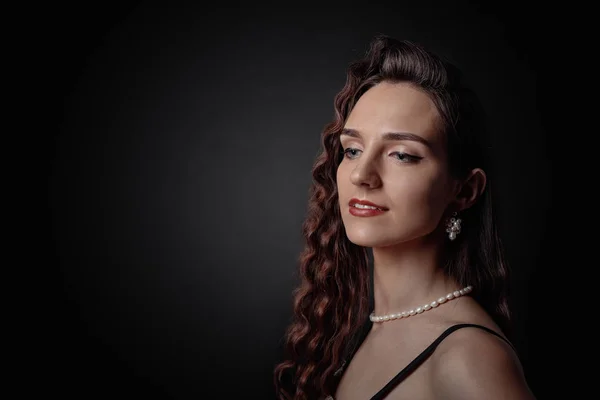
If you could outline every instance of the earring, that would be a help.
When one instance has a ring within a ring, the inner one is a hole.
[[[462,220],[461,219],[456,217],[457,216],[457,212],[453,212],[452,217],[447,220],[447,222],[446,227],[447,227],[446,231],[448,234],[450,240],[454,240],[456,237],[459,232],[460,234],[461,228],[461,224]]]

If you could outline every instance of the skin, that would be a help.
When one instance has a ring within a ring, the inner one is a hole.
[[[407,310],[428,303],[462,287],[442,272],[442,247],[446,238],[445,220],[454,211],[460,212],[474,204],[485,189],[486,173],[477,167],[461,180],[451,176],[448,169],[444,138],[440,131],[440,115],[429,95],[409,83],[381,82],[362,95],[348,117],[340,138],[345,155],[337,170],[337,182],[341,214],[348,239],[357,245],[372,248],[374,261],[374,282],[375,314],[380,315]],[[388,399],[412,398],[427,399],[533,399],[517,357],[512,349],[499,338],[476,328],[464,328],[453,333],[444,340],[430,358],[389,394]],[[500,329],[480,306],[468,296],[463,296],[420,314],[383,323],[376,322],[345,371],[335,396],[336,400],[370,398],[449,326],[459,323],[473,323],[482,325],[501,333]],[[382,214],[372,217],[358,217],[350,214],[350,198],[365,199],[388,209]],[[390,132],[410,133],[415,140],[387,140],[383,135]]]

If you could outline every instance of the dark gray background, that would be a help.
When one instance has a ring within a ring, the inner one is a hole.
[[[347,64],[362,54],[373,35],[379,32],[420,43],[460,65],[479,93],[493,121],[496,207],[509,260],[514,270],[513,289],[516,303],[517,345],[530,385],[540,397],[548,388],[544,378],[549,366],[542,361],[543,346],[535,338],[541,335],[547,265],[553,257],[543,252],[555,238],[548,226],[553,207],[550,127],[553,113],[547,76],[553,72],[543,63],[549,31],[541,29],[536,15],[525,10],[513,14],[511,6],[476,7],[465,2],[429,2],[423,6],[401,1],[392,3],[303,6],[158,6],[142,2],[53,8],[51,22],[39,36],[50,84],[46,132],[39,135],[45,146],[49,225],[47,289],[49,293],[39,305],[44,335],[36,337],[40,384],[46,393],[61,393],[63,398],[104,398],[118,396],[169,399],[203,398],[208,391],[225,398],[273,398],[271,372],[279,356],[279,344],[291,313],[291,292],[296,283],[297,258],[303,246],[300,230],[307,202],[311,167],[318,152],[320,131],[333,115],[333,96],[343,87]]]

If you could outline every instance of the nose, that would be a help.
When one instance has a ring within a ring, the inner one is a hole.
[[[350,175],[350,180],[354,185],[359,186],[367,186],[370,188],[375,188],[381,185],[381,178],[377,170],[376,162],[371,159],[366,157],[363,152],[363,156],[357,163],[355,167],[352,171]]]

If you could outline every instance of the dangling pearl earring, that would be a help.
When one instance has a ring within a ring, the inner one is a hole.
[[[461,229],[461,222],[462,222],[460,218],[456,218],[457,214],[457,212],[453,212],[452,217],[447,220],[446,228],[447,226],[446,232],[448,232],[449,239],[452,240],[456,239],[457,234],[460,233]]]

